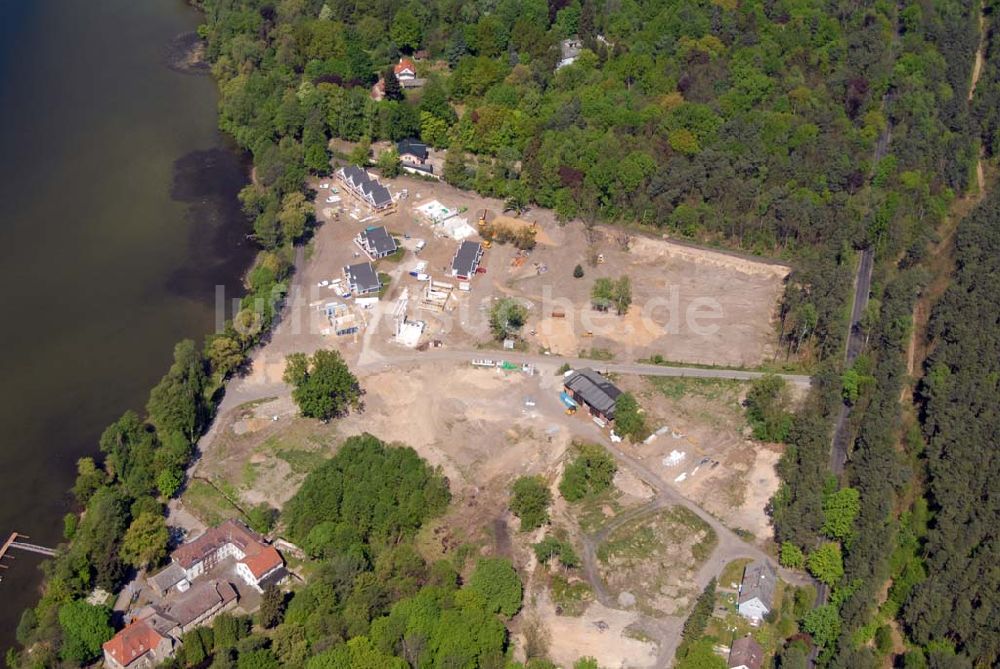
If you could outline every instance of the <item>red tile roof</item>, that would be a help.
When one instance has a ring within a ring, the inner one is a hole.
[[[279,553],[258,535],[243,524],[233,520],[229,520],[216,527],[210,529],[193,541],[178,548],[172,555],[173,560],[187,570],[191,568],[228,544],[233,544],[241,550],[245,557],[240,561],[247,565],[255,577],[259,579],[274,568],[284,565]]]
[[[103,648],[121,665],[127,666],[157,647],[165,637],[162,636],[151,627],[147,621],[145,619],[135,621],[116,634],[112,639],[103,644]]]
[[[416,70],[415,65],[410,59],[406,58],[401,58],[398,64],[394,68],[394,72],[398,74],[404,70],[409,70],[415,73]]]
[[[247,554],[254,550],[253,546],[264,547],[263,539],[244,525],[232,520],[228,520],[218,526],[211,528],[194,540],[177,548],[172,555],[173,560],[187,570],[206,559],[227,544],[231,543]]]
[[[246,558],[242,562],[247,565],[252,574],[259,580],[269,572],[283,565],[283,561],[277,550],[270,546],[267,546],[253,554],[247,553]]]

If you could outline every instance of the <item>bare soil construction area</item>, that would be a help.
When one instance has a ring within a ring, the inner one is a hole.
[[[439,222],[429,221],[425,211],[444,209],[474,228],[483,211],[494,221],[503,204],[440,184],[404,177],[385,182],[398,197],[393,213],[375,218],[353,201],[336,178],[316,180],[318,229],[309,249],[301,253],[280,325],[255,356],[248,374],[230,383],[216,423],[200,445],[202,455],[183,499],[184,509],[209,524],[264,503],[280,509],[319,461],[333,454],[346,437],[363,433],[410,446],[448,478],[454,499],[446,514],[422,529],[417,542],[427,560],[446,557],[467,565],[476,555],[503,555],[513,560],[526,581],[524,610],[511,625],[516,640],[533,624],[544,629],[552,659],[568,666],[582,655],[594,655],[602,666],[655,667],[672,654],[673,632],[689,609],[709,556],[723,552],[726,528],[666,499],[665,482],[727,524],[765,540],[770,532],[763,507],[777,485],[773,469],[780,451],[747,440],[740,403],[749,385],[738,381],[627,377],[613,380],[638,396],[653,429],[665,428],[649,444],[615,446],[583,411],[568,416],[560,399],[559,355],[633,361],[657,355],[676,361],[751,367],[771,358],[774,338],[773,317],[788,267],[599,227],[589,230],[579,222],[560,225],[547,210],[529,211],[518,219],[526,226],[537,224],[537,247],[527,255],[508,245],[492,245],[466,287],[450,271],[459,241]],[[363,390],[363,410],[327,424],[299,418],[282,375],[286,354],[337,348],[358,376]],[[563,468],[574,453],[573,441],[601,443],[617,450],[620,465],[611,491],[569,505],[557,491]],[[472,358],[503,358],[488,330],[487,317],[494,300],[513,296],[529,309],[519,349],[536,355],[537,370],[472,367]],[[347,297],[337,288],[345,265],[368,261],[353,240],[366,226],[385,225],[404,250],[374,262],[386,288],[378,300]],[[521,475],[540,475],[552,487],[551,523],[526,534],[509,510],[511,483]],[[630,277],[634,302],[623,316],[593,310],[590,297],[595,278]],[[584,567],[565,568],[538,564],[532,545],[551,533],[593,559]],[[439,309],[420,306],[429,283],[417,273],[455,286]],[[418,351],[408,350],[395,337],[402,316],[423,323]],[[360,327],[343,337],[331,330],[330,304],[349,309]],[[577,263],[585,268],[582,279],[572,276]],[[422,350],[441,348],[441,358]],[[622,462],[623,453],[642,462]],[[673,450],[685,455],[674,463]]]
[[[776,307],[789,270],[787,266],[598,226],[589,230],[579,221],[559,224],[549,210],[532,210],[508,223],[535,227],[537,244],[531,252],[519,252],[511,245],[493,245],[484,253],[480,273],[470,279],[468,291],[456,291],[441,311],[417,308],[428,283],[409,275],[417,269],[434,280],[458,284],[450,265],[460,242],[451,236],[457,225],[475,229],[484,212],[491,222],[502,215],[503,203],[442,184],[404,176],[384,181],[392,193],[399,195],[394,212],[376,217],[352,200],[336,178],[316,180],[318,229],[314,255],[299,278],[305,305],[314,307],[329,297],[320,283],[340,275],[344,265],[365,260],[351,240],[368,225],[384,225],[407,249],[401,258],[378,260],[378,269],[392,280],[380,306],[362,315],[364,335],[378,351],[392,346],[395,322],[388,315],[406,289],[410,318],[427,321],[424,340],[437,339],[451,346],[479,345],[489,340],[487,316],[493,301],[502,297],[516,297],[530,309],[524,337],[529,350],[572,356],[596,349],[623,361],[659,355],[673,361],[734,366],[756,366],[774,355]],[[630,277],[633,297],[631,309],[623,316],[593,310],[590,298],[595,279]],[[321,328],[313,313],[291,319],[315,336]],[[335,345],[348,351],[357,350],[360,336],[335,338]],[[428,208],[446,218],[446,223],[436,222],[427,215]],[[577,264],[584,268],[583,278],[572,277]],[[416,253],[417,239],[425,242]]]
[[[703,521],[685,508],[671,507],[633,520],[614,530],[598,548],[597,555],[601,568],[601,576],[620,605],[627,608],[635,607],[650,616],[677,615],[683,613],[696,595],[690,585],[697,570],[714,549],[717,539],[714,533]]]
[[[326,425],[297,417],[287,394],[244,405],[226,415],[199,467],[198,479],[184,499],[187,509],[211,523],[262,501],[279,508],[296,490],[304,476],[348,436],[368,432],[384,440],[410,445],[448,477],[455,499],[446,514],[423,529],[418,540],[426,559],[448,558],[467,561],[480,554],[510,557],[526,577],[525,609],[514,625],[515,632],[529,621],[547,631],[551,658],[569,664],[585,649],[605,666],[654,667],[661,654],[646,632],[652,619],[682,620],[697,593],[693,577],[715,546],[715,533],[682,507],[646,508],[655,498],[653,489],[627,467],[619,467],[612,491],[571,505],[560,496],[557,486],[564,466],[574,453],[572,443],[600,437],[595,425],[584,415],[568,416],[558,398],[562,378],[554,361],[530,375],[518,370],[482,369],[446,361],[375,367],[363,376],[364,411]],[[737,381],[622,377],[614,381],[638,395],[652,426],[672,428],[648,444],[624,447],[669,482],[686,471],[689,477],[673,485],[733,527],[745,528],[761,540],[768,532],[763,506],[776,484],[772,464],[778,453],[744,439],[741,400],[748,385]],[[538,474],[550,483],[553,496],[550,525],[532,533],[519,532],[519,521],[508,510],[510,485],[517,476]],[[538,564],[531,546],[549,534],[558,534],[580,551],[596,535],[599,583],[609,600],[597,601],[594,589],[581,569],[561,570]],[[687,453],[681,464],[669,467],[662,463],[674,449]],[[706,456],[720,465],[698,465]]]
[[[764,509],[780,484],[774,467],[783,451],[781,445],[763,444],[749,439],[742,402],[750,386],[750,382],[716,379],[622,377],[616,380],[622,387],[635,393],[646,412],[648,425],[659,433],[647,443],[627,447],[630,452],[686,496],[733,528],[752,534],[757,541],[770,540],[773,532]]]

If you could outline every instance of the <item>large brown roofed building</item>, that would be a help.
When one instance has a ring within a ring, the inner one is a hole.
[[[236,560],[236,571],[247,584],[261,592],[263,582],[281,572],[284,564],[280,554],[261,537],[240,522],[229,520],[220,525],[210,529],[194,540],[179,547],[172,555],[173,562],[183,568],[189,581],[194,579],[209,571],[222,560],[230,557]]]
[[[131,623],[103,645],[105,664],[113,669],[144,669],[154,667],[171,655],[173,648],[172,639],[157,632],[147,620],[143,619]]]

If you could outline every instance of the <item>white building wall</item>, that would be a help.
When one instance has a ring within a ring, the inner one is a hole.
[[[236,569],[240,577],[251,587],[252,587],[259,592],[262,592],[257,580],[252,573],[247,565],[241,562],[237,564]]]
[[[754,620],[762,620],[770,610],[757,598],[755,597],[740,604],[738,608],[740,614],[745,617]]]

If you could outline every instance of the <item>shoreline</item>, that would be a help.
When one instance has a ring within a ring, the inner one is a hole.
[[[211,74],[209,65],[205,60],[205,41],[197,36],[196,31],[189,31],[176,36],[165,43],[158,63],[153,64],[154,69],[161,67],[171,72],[196,76]],[[88,439],[88,448],[78,455],[71,455],[71,461],[66,468],[70,486],[62,488],[58,501],[46,499],[49,506],[59,506],[58,512],[53,512],[54,520],[59,520],[60,528],[63,515],[72,515],[79,519],[84,517],[86,509],[73,499],[72,484],[76,476],[77,458],[91,458],[100,462],[107,458],[99,449],[97,440],[103,427],[99,427],[93,440]],[[30,577],[31,587],[22,588],[26,596],[15,595],[16,590],[11,590],[11,596],[19,601],[12,602],[12,626],[10,630],[11,644],[3,650],[21,651],[26,648],[18,641],[14,640],[13,625],[29,611],[33,611],[44,602],[51,579],[48,574]],[[240,187],[252,183],[253,169],[252,157],[248,151],[239,146],[234,138],[219,128],[219,117],[216,109],[211,118],[210,127],[222,140],[218,145],[207,150],[231,152],[235,161],[239,164],[239,177]],[[253,269],[258,251],[256,244],[246,241],[248,226],[245,215],[240,212],[239,235],[242,244],[252,250],[252,254],[236,273],[206,284],[221,282],[238,286],[239,297],[245,296],[248,273]],[[156,386],[155,379],[160,379],[167,370],[167,366],[156,365],[157,369],[152,372],[154,383],[139,390],[133,400],[113,410],[113,420],[133,407],[143,411],[151,390]],[[190,210],[199,207],[215,207],[214,192],[199,193],[193,201],[186,196],[169,195],[170,201]],[[207,318],[204,329],[192,330],[188,336],[201,340],[210,338],[217,332],[211,318]],[[76,543],[75,538],[65,540],[61,529],[58,533],[59,556],[47,559],[50,566],[52,559],[58,560]],[[223,253],[218,254],[217,259],[225,263],[240,255],[230,236]],[[226,213],[213,211],[210,220],[222,234],[228,222],[224,217]],[[205,298],[199,301],[209,315],[213,304],[210,290],[205,292]],[[220,165],[213,163],[203,166],[203,170],[230,170],[232,166],[227,162]],[[203,240],[199,243],[211,244],[211,252],[220,252],[223,237],[216,240]],[[213,76],[212,93],[215,102],[211,106],[216,108],[220,93],[217,80]],[[190,299],[184,292],[185,288],[177,288],[178,293],[166,293],[173,299],[181,300]],[[190,3],[189,9],[198,11],[196,22],[203,21],[204,15],[198,6]],[[160,350],[157,355],[165,353],[178,344],[178,340],[173,340],[165,350]],[[178,160],[199,152],[196,147],[190,147],[190,154],[181,154]],[[176,185],[177,172],[168,176],[167,185],[170,191],[171,178]],[[170,273],[163,276],[163,281],[169,283],[175,279]],[[174,266],[173,270],[183,270],[188,264],[183,262]],[[35,563],[34,558],[18,560],[26,565]],[[236,208],[240,207],[233,193],[231,202]],[[211,189],[218,186],[213,182],[208,182],[207,187]],[[196,279],[201,275],[196,273],[190,276]],[[56,541],[53,537],[49,543],[54,546]],[[196,90],[191,93],[197,95],[204,94]],[[183,244],[195,243],[185,240]],[[212,265],[207,267],[219,267],[223,265]],[[21,583],[27,583],[27,578]]]

